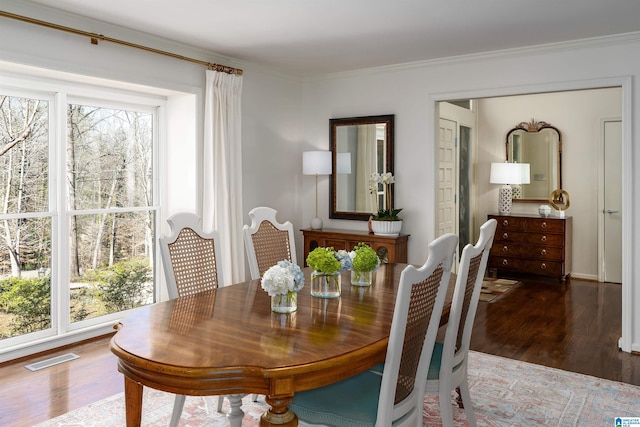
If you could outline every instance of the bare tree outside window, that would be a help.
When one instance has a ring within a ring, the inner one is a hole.
[[[56,141],[50,134],[50,102],[46,100],[0,95],[0,340],[49,328],[56,322],[51,319],[51,304],[69,308],[68,324],[140,306],[154,301],[153,254],[155,213],[152,194],[153,187],[154,113],[125,107],[121,109],[70,103],[59,113],[66,114],[66,141]],[[59,265],[51,265],[52,247],[69,247],[69,254],[60,256]],[[67,161],[61,165],[58,179],[50,179],[50,167],[58,157]],[[55,221],[67,221],[68,235],[55,234]],[[48,206],[59,194],[66,196],[66,206]],[[69,297],[68,305],[52,300],[52,294]],[[52,293],[51,289],[56,286],[69,287],[64,292]],[[69,283],[59,283],[59,277],[69,277]],[[61,245],[54,240],[54,236],[68,241]],[[68,275],[55,275],[56,271],[69,271]],[[53,159],[49,153],[58,151]]]

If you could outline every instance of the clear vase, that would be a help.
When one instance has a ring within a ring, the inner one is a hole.
[[[372,283],[373,271],[357,271],[351,270],[351,284],[355,286],[370,286]]]
[[[297,292],[292,291],[285,294],[279,294],[271,297],[271,311],[278,313],[291,313],[297,311]]]
[[[311,272],[311,295],[315,297],[326,298],[336,298],[340,296],[341,292],[341,277],[340,272],[328,273],[324,273],[316,271]]]

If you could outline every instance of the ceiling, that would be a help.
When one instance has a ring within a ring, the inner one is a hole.
[[[170,39],[208,50],[224,56],[281,70],[293,75],[306,76],[410,62],[640,31],[640,0],[339,0],[106,0],[102,1],[72,0],[30,0],[35,3]],[[116,38],[112,33],[104,35]]]

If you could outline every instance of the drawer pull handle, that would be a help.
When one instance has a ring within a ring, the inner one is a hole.
[[[506,266],[508,265],[508,261],[507,259],[503,259],[502,263],[505,267]]]
[[[509,235],[508,237],[508,233],[504,232],[506,233],[503,233],[502,238],[504,239],[508,239]]]
[[[541,228],[545,229],[547,228],[547,224],[546,222],[542,222],[541,227]]]
[[[541,255],[545,256],[547,253],[546,249],[542,249],[540,253]]]
[[[508,252],[508,246],[504,245],[506,246],[503,246],[503,252]]]
[[[504,219],[502,225],[506,227],[507,225],[508,227],[509,222],[506,218],[505,221]]]
[[[548,236],[544,235],[541,237],[541,241],[543,242],[546,242],[547,241],[547,237]]]
[[[545,263],[542,263],[540,267],[541,270],[545,270],[547,267]]]

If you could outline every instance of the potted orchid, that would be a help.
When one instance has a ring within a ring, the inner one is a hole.
[[[336,251],[333,247],[318,247],[308,254],[306,261],[309,266],[313,271],[311,274],[311,295],[323,298],[335,298],[340,296],[341,288],[340,272],[351,269],[351,259],[347,250],[340,250]]]
[[[297,293],[304,287],[304,276],[299,266],[287,260],[283,260],[268,269],[263,275],[261,282],[261,286],[268,294],[271,298],[271,307],[272,311],[280,313],[288,313],[296,311],[297,307]]]
[[[351,284],[357,286],[370,286],[372,282],[372,273],[377,270],[380,264],[380,260],[375,250],[371,246],[361,241],[350,253],[350,257],[352,261],[351,274]]]
[[[373,205],[374,212],[371,217],[371,227],[374,234],[383,235],[398,235],[402,226],[402,219],[398,215],[402,210],[393,207],[393,193],[392,186],[395,182],[395,178],[391,172],[386,172],[382,174],[376,173],[371,174],[369,184],[369,191],[373,198]],[[379,192],[380,184],[382,187],[382,200],[379,196]]]

